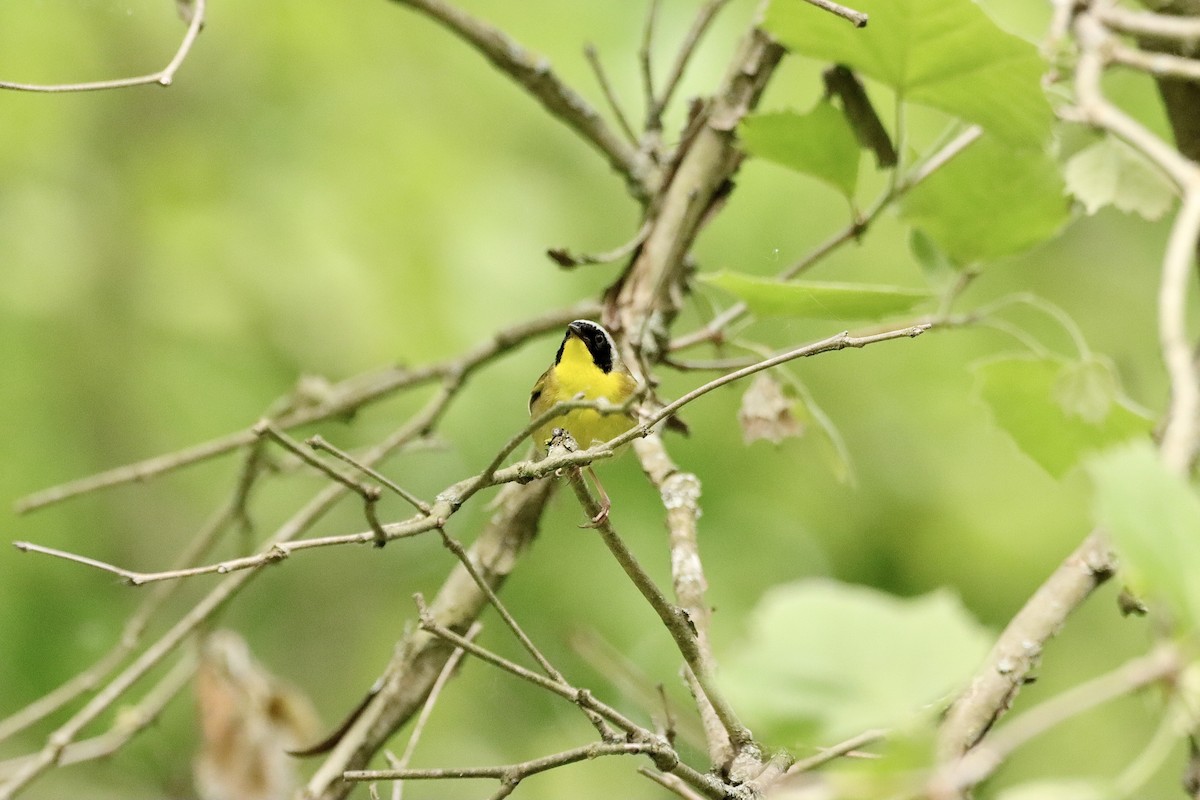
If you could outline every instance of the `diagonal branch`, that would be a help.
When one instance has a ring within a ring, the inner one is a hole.
[[[501,30],[473,17],[443,0],[392,0],[420,12],[433,19],[470,44],[500,70],[524,88],[554,117],[568,126],[603,155],[613,169],[624,177],[631,193],[641,201],[653,192],[656,179],[652,166],[627,141],[610,129],[598,112],[554,73],[547,59],[532,54]]]
[[[939,757],[943,760],[954,759],[974,746],[1008,709],[1038,661],[1046,642],[1056,634],[1071,613],[1100,585],[1112,576],[1116,568],[1115,558],[1104,535],[1095,530],[1084,541],[1042,585],[1011,620],[967,689],[951,706],[938,730]]]
[[[319,403],[291,409],[273,417],[272,422],[279,428],[285,430],[347,415],[398,391],[455,376],[465,378],[482,365],[535,337],[560,329],[572,320],[597,314],[598,304],[590,301],[560,309],[498,331],[492,338],[459,357],[415,368],[396,366],[377,372],[354,376],[330,386]],[[253,444],[259,439],[253,425],[245,429],[178,451],[113,469],[40,491],[16,501],[16,513],[25,513],[52,505],[80,495],[123,484],[143,481]]]
[[[715,663],[709,638],[711,611],[705,596],[708,587],[699,553],[697,527],[699,516],[700,481],[695,474],[681,471],[670,457],[660,436],[653,434],[633,444],[644,472],[659,491],[667,517],[673,586],[677,601],[686,614],[695,635],[699,660],[706,671],[715,672]],[[702,688],[694,671],[689,669],[685,676],[701,717],[708,746],[710,761],[714,766],[728,765],[734,755],[729,734]]]

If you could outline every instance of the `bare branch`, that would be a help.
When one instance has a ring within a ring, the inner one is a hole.
[[[444,527],[439,529],[446,547],[451,550],[471,576],[513,634],[549,677],[555,681],[565,685],[567,680],[544,655],[523,630],[492,588],[475,567],[470,556],[459,542],[448,534]],[[614,741],[614,735],[599,715],[584,706],[583,711],[605,741]]]
[[[138,681],[183,643],[188,637],[248,584],[260,572],[250,570],[231,575],[200,600],[169,629],[128,665],[83,707],[48,736],[45,746],[9,778],[0,784],[0,800],[10,800],[24,787],[56,763],[65,747],[73,741],[83,729],[102,714]],[[331,484],[314,496],[305,506],[282,525],[268,541],[268,545],[280,545],[298,536],[313,525],[346,494],[347,488],[338,484]],[[377,463],[411,440],[419,431],[405,426],[369,450],[361,459],[368,464]]]
[[[1097,18],[1084,12],[1076,17],[1075,30],[1081,50],[1075,77],[1077,106],[1070,111],[1070,116],[1085,123],[1111,132],[1145,155],[1183,192],[1200,183],[1200,166],[1188,159],[1140,123],[1109,102],[1102,93],[1101,81],[1107,61],[1107,53],[1114,43],[1114,39]]]
[[[661,130],[661,118],[656,116],[657,105],[655,99],[656,95],[653,78],[652,61],[655,33],[661,0],[649,0],[638,57],[646,112],[645,128],[647,132],[656,132]]]
[[[347,771],[343,777],[349,781],[397,780],[424,780],[478,778],[492,778],[512,786],[531,775],[565,765],[608,755],[633,755],[658,753],[659,749],[647,742],[621,742],[617,743],[594,743],[540,758],[509,765],[486,767],[429,769],[402,769]]]
[[[1110,48],[1109,55],[1110,62],[1146,72],[1156,77],[1172,77],[1191,81],[1200,82],[1200,61],[1167,53],[1150,53],[1115,42]]]
[[[997,731],[987,741],[940,769],[929,782],[930,800],[954,800],[964,796],[964,792],[987,778],[1017,748],[1061,723],[1103,704],[1156,682],[1171,679],[1185,666],[1182,654],[1173,645],[1162,645],[1150,653],[1127,662],[1113,671],[1072,688],[1046,701]]]
[[[670,603],[617,534],[608,519],[601,519],[594,527],[627,575],[654,610],[670,634],[686,663],[695,676],[699,689],[710,704],[726,731],[731,745],[737,750],[752,745],[753,739],[749,729],[741,723],[731,705],[717,688],[711,666],[702,653],[686,610]],[[595,518],[599,507],[589,493],[579,471],[572,471],[569,475],[571,485],[588,515]]]
[[[57,688],[0,722],[0,742],[60,709],[86,692],[92,690],[136,648],[152,617],[183,584],[175,583],[155,587],[126,622],[117,641],[109,651],[90,666]],[[193,564],[205,554],[235,521],[244,516],[246,503],[260,469],[259,448],[252,448],[247,454],[229,501],[201,526],[177,560],[174,569]]]
[[[864,28],[868,23],[868,15],[845,6],[831,0],[806,0],[811,4],[845,19],[858,28]]]
[[[376,470],[359,462],[350,455],[331,444],[321,436],[315,435],[305,440],[306,444],[313,449],[325,451],[374,479],[400,497],[419,511],[425,514],[430,514],[430,506]]]
[[[34,84],[5,81],[0,81],[0,89],[47,93],[82,92],[115,89],[141,85],[155,84],[166,87],[171,85],[176,73],[187,57],[204,24],[206,8],[206,0],[193,0],[185,34],[176,52],[168,64],[161,70],[140,76],[110,80],[63,84]]]
[[[158,681],[136,705],[123,708],[108,731],[88,739],[68,744],[63,750],[57,762],[59,767],[107,757],[113,754],[156,721],[169,703],[191,680],[196,668],[195,659],[189,656],[181,659]],[[6,779],[27,764],[34,756],[23,756],[0,763],[0,780]]]
[[[591,66],[603,94],[619,126],[632,146],[636,147],[638,143],[638,138],[628,120],[603,67],[596,49],[590,42],[584,49],[585,57]]]
[[[789,768],[788,773],[793,774],[807,772],[840,757],[846,756],[861,748],[884,739],[887,735],[887,731],[882,729],[871,729],[858,734],[828,748],[823,748],[819,753],[797,761]]]
[[[471,497],[484,488],[503,483],[532,481],[567,467],[585,466],[596,460],[612,457],[619,446],[650,433],[654,426],[691,402],[721,386],[794,359],[900,338],[914,338],[930,328],[929,322],[918,325],[855,337],[844,331],[824,340],[795,349],[719,377],[699,387],[659,410],[615,440],[585,450],[556,454],[536,462],[522,461],[504,469],[498,469],[500,463],[536,428],[568,409],[579,407],[593,408],[604,413],[622,413],[626,408],[598,401],[575,400],[561,402],[530,423],[508,442],[481,473],[452,485],[439,494],[429,512],[402,522],[382,524],[364,532],[289,541],[272,541],[259,553],[203,566],[148,573],[130,570],[93,559],[23,542],[16,543],[18,549],[64,558],[112,573],[135,585],[215,573],[225,574],[243,570],[254,570],[284,560],[297,551],[348,544],[376,543],[414,536],[440,527]],[[441,391],[396,436],[404,437],[404,443],[430,427],[443,412],[460,384],[449,379]]]
[[[460,9],[442,0],[392,0],[397,3],[419,11],[441,24],[480,52],[498,69],[510,77],[531,94],[553,116],[568,126],[603,155],[613,169],[623,176],[631,193],[642,200],[651,193],[656,179],[651,165],[627,142],[609,128],[599,113],[555,74],[546,59],[532,54],[502,31],[469,15]]]
[[[1171,385],[1170,400],[1160,446],[1161,457],[1168,468],[1181,474],[1189,473],[1200,443],[1200,377],[1188,337],[1187,314],[1188,294],[1193,259],[1200,236],[1200,180],[1196,180],[1185,195],[1184,201],[1172,227],[1164,260],[1158,300],[1160,344]]]
[[[711,611],[705,596],[708,588],[699,551],[697,525],[700,514],[699,501],[701,486],[696,474],[682,472],[670,457],[660,436],[652,434],[634,444],[645,474],[658,489],[666,512],[674,593],[694,632],[699,660],[706,672],[715,673],[716,669],[709,638]],[[703,689],[694,671],[689,668],[686,676],[702,720],[711,763],[715,766],[728,766],[734,755],[729,733]]]
[[[598,303],[588,301],[565,309],[560,309],[498,331],[491,339],[459,357],[413,369],[398,366],[381,371],[354,376],[329,387],[326,398],[317,404],[290,410],[272,419],[273,424],[285,430],[348,414],[401,390],[454,376],[465,378],[484,364],[530,339],[552,331],[559,331],[572,320],[595,315],[599,310]],[[162,474],[253,444],[258,438],[252,427],[185,449],[100,473],[38,492],[16,501],[16,513],[26,513],[90,492],[127,483],[144,481]]]
[[[1115,559],[1104,535],[1098,531],[1091,534],[1038,589],[1008,624],[968,688],[949,709],[939,729],[939,753],[942,760],[954,759],[974,746],[1008,708],[1038,661],[1045,643],[1059,631],[1069,614],[1116,571]]]
[[[574,254],[563,247],[550,248],[547,252],[548,257],[561,267],[568,269],[583,265],[611,263],[627,257],[635,252],[641,245],[650,229],[650,223],[646,222],[630,240],[608,251],[591,254]]]
[[[1188,17],[1130,10],[1116,5],[1100,4],[1093,7],[1093,13],[1108,27],[1124,33],[1161,39],[1169,39],[1195,43],[1200,40],[1200,17]]]
[[[393,769],[400,770],[407,768],[435,705],[443,689],[457,669],[464,656],[464,651],[460,648],[455,650],[447,660],[434,683],[415,722],[404,751],[398,759],[388,754],[388,762]],[[472,642],[483,628],[479,622],[474,622],[463,637]],[[398,781],[393,794],[393,800],[399,800],[402,795],[402,786]]]
[[[308,797],[323,800],[345,797],[352,787],[340,777],[348,769],[361,769],[390,736],[421,707],[453,649],[445,642],[422,629],[406,635],[397,646],[395,654],[381,679],[381,687],[310,780],[307,787]],[[555,485],[550,480],[506,487],[497,500],[497,509],[469,550],[471,561],[494,591],[500,586],[514,567],[520,555],[536,534],[541,512]],[[472,576],[459,564],[451,571],[430,607],[430,616],[437,624],[450,630],[465,631],[487,605],[487,599]]]
[[[729,0],[708,0],[698,11],[673,63],[671,70],[661,92],[655,101],[650,113],[650,119],[661,121],[661,117],[670,103],[680,83],[688,65],[700,41],[719,12],[728,4]]]

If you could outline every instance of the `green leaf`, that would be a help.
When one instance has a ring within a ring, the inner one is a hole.
[[[1058,780],[1046,780],[1023,783],[1003,790],[996,796],[996,800],[1108,800],[1113,797],[1113,791],[1098,782],[1079,779],[1060,779]]]
[[[821,102],[808,113],[783,112],[758,114],[747,117],[739,126],[739,135],[748,153],[826,182],[849,198],[855,193],[860,157],[860,151],[852,129],[842,113],[829,102]]]
[[[954,263],[960,266],[1022,251],[1054,235],[1068,221],[1070,205],[1056,166],[1050,157],[1038,150],[1012,148],[985,135],[905,195],[901,202],[901,217],[931,237]]]
[[[927,291],[888,286],[812,281],[783,282],[730,271],[722,271],[709,275],[703,275],[699,280],[737,296],[758,316],[783,316],[830,320],[874,320],[907,311],[931,296]]]
[[[1008,433],[1020,449],[1054,477],[1063,477],[1086,453],[1150,432],[1152,421],[1132,408],[1120,392],[1118,380],[1108,365],[1101,361],[1076,362],[1058,358],[1002,357],[975,365],[976,391],[989,407],[997,424]]]
[[[1184,478],[1167,470],[1148,440],[1117,447],[1088,461],[1088,471],[1094,484],[1093,512],[1097,523],[1108,531],[1136,590],[1168,603],[1176,619],[1194,630],[1200,618],[1200,556],[1200,499]]]
[[[783,741],[806,735],[830,742],[875,727],[893,727],[924,712],[937,713],[931,705],[950,695],[966,681],[988,651],[992,636],[968,614],[954,595],[944,589],[918,598],[900,598],[869,588],[815,578],[778,586],[766,593],[751,615],[748,639],[722,660],[722,680],[736,708],[744,709],[755,730],[763,729],[768,740]]]
[[[909,238],[909,249],[918,263],[928,283],[934,286],[947,286],[956,274],[955,266],[930,238],[921,229],[911,228]]]
[[[1136,213],[1148,220],[1157,220],[1167,212],[1176,197],[1173,185],[1136,150],[1112,136],[1107,136],[1072,156],[1067,163],[1064,172],[1067,190],[1082,203],[1089,216],[1105,206],[1111,205],[1126,213]]]
[[[894,88],[905,100],[930,106],[978,124],[1014,146],[1037,146],[1046,140],[1052,120],[1051,109],[1039,84],[1045,65],[1035,46],[998,28],[971,0],[859,0],[853,7],[870,14],[870,25],[858,30],[841,19],[802,0],[773,0],[763,27],[792,51],[823,60],[845,64]]]

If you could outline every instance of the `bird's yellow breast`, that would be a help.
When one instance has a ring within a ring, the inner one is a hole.
[[[621,404],[633,394],[637,385],[630,374],[622,369],[615,369],[607,373],[597,367],[585,345],[576,337],[570,337],[565,341],[561,358],[539,381],[530,404],[531,416],[536,417],[559,402],[579,398],[590,400],[604,399],[613,404]],[[574,409],[553,419],[536,430],[533,435],[535,443],[541,448],[552,435],[554,428],[565,428],[581,448],[587,448],[609,440],[629,430],[635,422],[630,414],[602,414],[592,409]]]

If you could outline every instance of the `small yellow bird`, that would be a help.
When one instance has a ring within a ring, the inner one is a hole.
[[[557,403],[574,399],[604,400],[614,405],[624,404],[637,390],[638,384],[621,359],[611,334],[599,324],[584,319],[570,322],[552,365],[537,380],[530,395],[529,408],[531,419],[539,418]],[[585,449],[610,440],[628,431],[636,423],[632,413],[603,414],[594,409],[572,409],[554,418],[534,430],[532,437],[540,453],[544,454],[556,427],[566,430],[580,447]],[[592,526],[602,524],[608,515],[612,503],[591,466],[586,468],[600,493],[600,511],[592,520]]]

